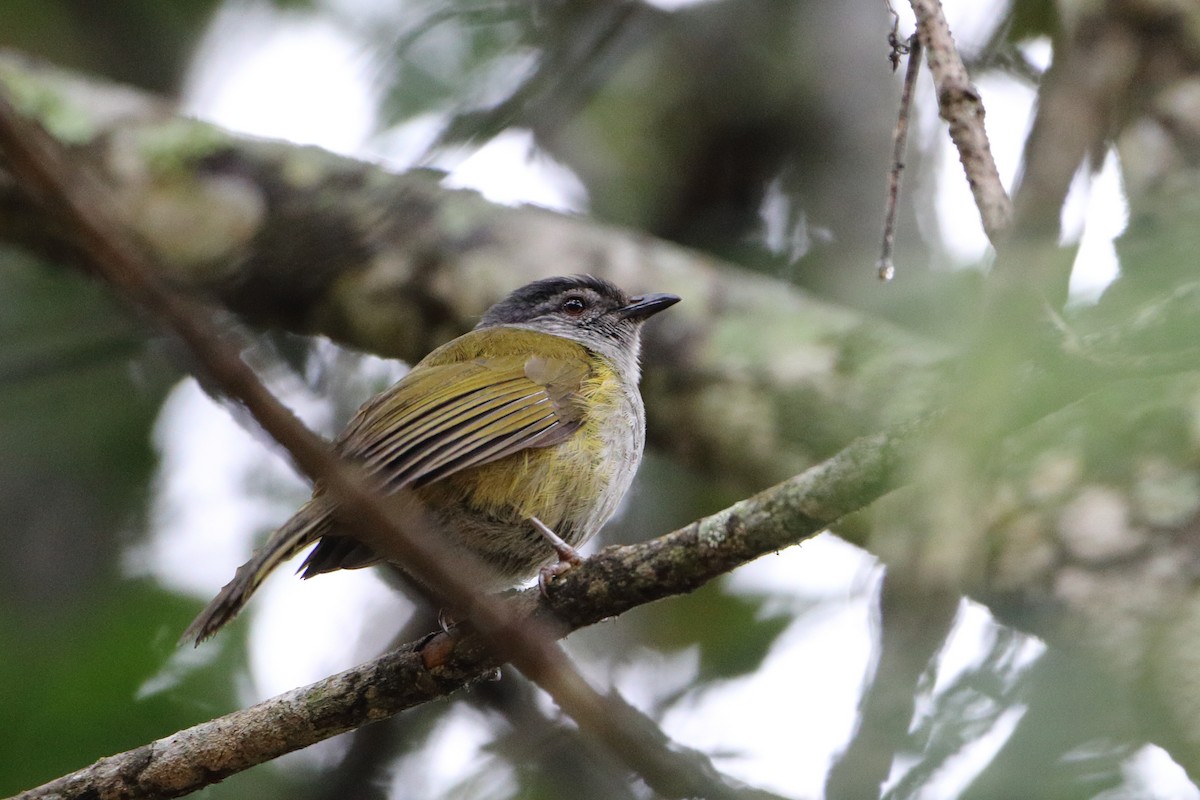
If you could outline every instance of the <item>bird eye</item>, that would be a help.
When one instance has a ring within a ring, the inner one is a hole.
[[[579,316],[586,308],[586,304],[580,297],[568,297],[563,302],[561,306],[562,311],[571,316]]]

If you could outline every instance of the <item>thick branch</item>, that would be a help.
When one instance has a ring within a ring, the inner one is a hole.
[[[21,117],[0,91],[0,148],[22,191],[56,220],[82,254],[84,263],[161,328],[178,336],[197,360],[201,374],[230,399],[242,404],[260,426],[285,448],[301,471],[338,503],[339,514],[363,544],[419,579],[435,598],[462,615],[480,633],[488,648],[513,664],[544,690],[588,735],[601,742],[636,771],[656,792],[667,797],[707,797],[716,800],[733,800],[737,794],[704,758],[684,758],[654,724],[615,696],[605,697],[591,687],[541,625],[517,620],[508,603],[485,601],[477,587],[487,579],[487,569],[468,553],[448,548],[431,518],[408,491],[392,492],[385,501],[353,466],[340,462],[325,442],[306,428],[260,381],[235,348],[220,335],[204,308],[163,284],[159,270],[110,211],[115,205],[110,190],[85,169],[73,163],[62,146],[39,126]]]
[[[393,175],[376,166],[311,148],[239,137],[198,121],[180,118],[153,98],[37,65],[0,52],[0,81],[25,102],[20,105],[73,147],[72,158],[97,170],[118,193],[117,213],[141,236],[173,285],[215,300],[238,312],[249,324],[324,335],[355,348],[414,361],[450,337],[470,328],[489,304],[523,282],[552,274],[593,273],[630,288],[676,292],[687,300],[647,331],[645,395],[654,446],[746,493],[778,481],[830,456],[852,437],[910,418],[938,378],[927,368],[945,356],[945,349],[884,323],[811,298],[800,290],[643,235],[540,209],[499,207],[470,192],[444,189],[427,170]],[[0,240],[58,258],[75,252],[51,219],[17,193],[0,164]]]
[[[19,800],[89,798],[96,800],[171,797],[185,794],[257,764],[450,693],[491,672],[500,664],[479,636],[457,630],[401,647],[361,666],[127,752],[106,758],[84,769],[18,795]],[[748,561],[808,539],[839,518],[870,503],[890,488],[901,450],[921,433],[924,426],[913,424],[890,434],[860,439],[830,460],[770,489],[670,534],[636,545],[606,548],[556,580],[549,600],[535,588],[523,592],[511,601],[519,621],[563,622],[555,631],[561,635],[658,599],[686,593]]]

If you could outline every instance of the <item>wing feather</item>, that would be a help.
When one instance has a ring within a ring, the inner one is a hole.
[[[389,473],[389,481],[398,486],[423,482],[431,471],[465,452],[475,450],[499,439],[504,439],[514,432],[521,432],[526,426],[540,424],[546,425],[553,421],[552,409],[547,409],[544,401],[529,404],[524,400],[510,402],[482,413],[476,408],[467,408],[464,413],[470,416],[462,422],[440,429],[437,434],[421,439],[415,443],[416,452],[403,454],[402,461],[393,465]]]
[[[494,460],[522,448],[521,443],[529,441],[558,422],[551,413],[547,413],[547,401],[543,400],[534,405],[503,412],[503,416],[496,416],[474,431],[469,431],[440,443],[436,451],[430,452],[420,465],[422,483],[434,479],[434,473],[449,464],[472,466]],[[457,469],[439,472],[436,477],[442,477],[464,467],[459,465]]]
[[[545,447],[563,440],[582,424],[581,412],[563,399],[574,396],[586,375],[586,365],[567,365],[548,370],[542,357],[530,368],[528,356],[505,357],[426,366],[410,381],[404,380],[363,407],[336,443],[339,452],[359,462],[390,491],[421,484],[499,459],[528,447]]]
[[[399,414],[390,413],[374,427],[387,433],[378,436],[366,447],[346,453],[369,465],[394,458],[397,453],[416,447],[424,442],[445,434],[456,425],[462,425],[507,403],[517,403],[535,393],[537,389],[526,382],[523,386],[502,384],[475,390],[449,398],[437,405],[415,408]]]

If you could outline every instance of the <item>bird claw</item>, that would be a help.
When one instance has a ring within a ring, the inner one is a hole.
[[[535,517],[531,517],[530,521],[539,532],[553,548],[558,556],[558,562],[543,567],[539,570],[538,581],[539,589],[543,597],[549,598],[548,585],[557,577],[582,563],[583,559],[577,550],[556,534],[551,528]]]
[[[438,612],[438,624],[442,632],[450,634],[453,628],[457,627],[460,621],[453,612],[446,608],[441,608]]]
[[[582,563],[583,559],[572,547],[570,554],[559,553],[560,558],[557,562],[542,567],[538,574],[538,587],[543,597],[549,599],[549,585],[553,580]]]

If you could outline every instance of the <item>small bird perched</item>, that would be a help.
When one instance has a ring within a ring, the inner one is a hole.
[[[668,293],[630,297],[610,282],[589,276],[547,278],[521,287],[488,310],[474,330],[439,347],[414,366],[400,381],[362,406],[333,444],[336,452],[364,468],[369,478],[386,492],[411,491],[431,515],[451,549],[468,551],[493,571],[495,589],[529,578],[558,554],[566,560],[610,518],[631,483],[644,449],[644,408],[638,388],[641,324],[681,299]],[[331,570],[364,567],[381,559],[336,520],[336,503],[317,486],[311,500],[270,536],[185,631],[182,640],[204,641],[235,616],[271,570],[317,541],[300,568],[305,579]]]

